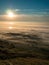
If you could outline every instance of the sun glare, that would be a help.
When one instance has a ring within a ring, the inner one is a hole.
[[[13,17],[15,15],[11,12],[9,12],[8,15],[9,17]]]
[[[13,11],[9,10],[7,12],[8,17],[12,17],[10,18],[14,17],[14,15]]]

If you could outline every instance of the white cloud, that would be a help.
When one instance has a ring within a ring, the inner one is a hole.
[[[16,10],[13,10],[17,12],[21,10],[19,9],[15,9]]]

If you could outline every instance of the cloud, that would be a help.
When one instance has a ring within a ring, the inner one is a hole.
[[[17,12],[21,10],[19,9],[15,9],[16,10],[13,10]]]
[[[0,21],[36,21],[39,22],[37,21],[42,22],[49,22],[49,15],[40,15],[32,14],[34,15],[30,14],[31,15],[27,14],[16,14],[14,18],[8,18],[8,16],[6,15],[0,15]]]
[[[14,10],[23,11],[33,11],[40,12],[38,11],[44,12],[49,11],[49,9],[16,9]]]

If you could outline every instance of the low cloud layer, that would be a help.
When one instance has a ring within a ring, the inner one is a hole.
[[[35,21],[39,22],[37,21],[42,22],[49,22],[49,15],[39,15],[31,14],[33,15],[29,14],[31,15],[27,14],[16,14],[15,17],[11,18],[7,16],[9,15],[0,15],[0,21],[34,21],[37,22]]]

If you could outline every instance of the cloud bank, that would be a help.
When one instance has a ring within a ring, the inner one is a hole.
[[[49,22],[49,15],[41,15],[29,14],[16,14],[15,17],[11,18],[6,15],[0,15],[0,21],[34,21],[37,22],[35,21],[39,22],[37,21],[42,22]]]

